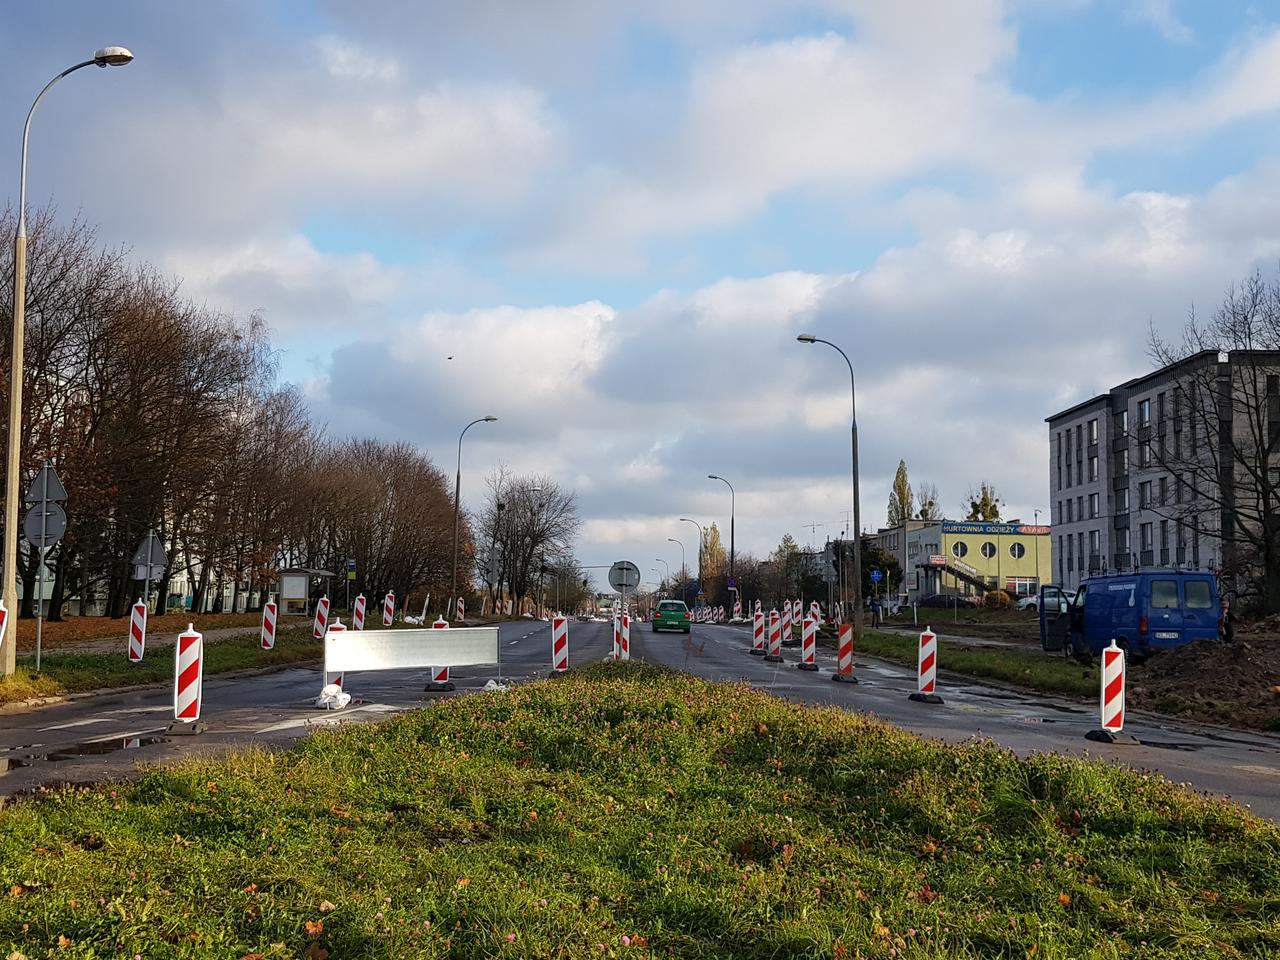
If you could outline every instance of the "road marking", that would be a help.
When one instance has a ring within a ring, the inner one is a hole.
[[[97,717],[86,719],[78,720],[42,728],[40,732],[66,729],[98,723],[102,723],[109,722],[110,718],[104,717]]]
[[[165,727],[147,729],[122,732],[114,732],[108,735],[96,736],[82,742],[89,743],[98,743],[118,739],[124,739],[150,735],[158,733],[164,733]]]
[[[257,735],[301,727],[314,726],[318,724],[332,724],[340,722],[344,717],[349,717],[358,713],[394,713],[409,709],[409,707],[399,707],[387,704],[365,704],[360,706],[337,711],[330,718],[306,717],[295,718],[283,721],[261,728],[257,731]]]

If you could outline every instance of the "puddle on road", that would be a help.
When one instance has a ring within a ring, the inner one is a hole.
[[[74,744],[49,750],[43,753],[27,753],[21,756],[0,757],[0,774],[30,766],[36,762],[56,762],[76,759],[82,757],[101,756],[123,751],[136,750],[148,746],[171,742],[167,736],[146,736],[116,737]]]

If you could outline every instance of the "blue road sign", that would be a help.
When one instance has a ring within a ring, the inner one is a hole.
[[[881,581],[882,577],[882,573],[877,569],[873,569],[870,574],[870,578],[873,583],[877,583]]]

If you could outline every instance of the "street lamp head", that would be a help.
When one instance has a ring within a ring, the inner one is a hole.
[[[717,475],[713,474],[709,474],[707,479],[723,479],[723,478]]]
[[[134,55],[127,48],[120,46],[108,46],[95,51],[93,60],[99,67],[127,65],[134,59]]]
[[[681,522],[697,522],[687,518],[679,518],[680,523]]]
[[[484,417],[483,416],[482,421],[485,422],[496,422],[498,418],[496,416],[488,415]]]
[[[796,337],[798,342],[811,344],[816,342],[816,335],[803,333]]]

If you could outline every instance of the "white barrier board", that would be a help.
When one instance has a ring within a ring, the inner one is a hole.
[[[444,666],[462,666],[498,663],[498,627],[447,628],[446,629],[418,629],[347,631],[330,631],[325,638],[325,672],[336,673]]]

